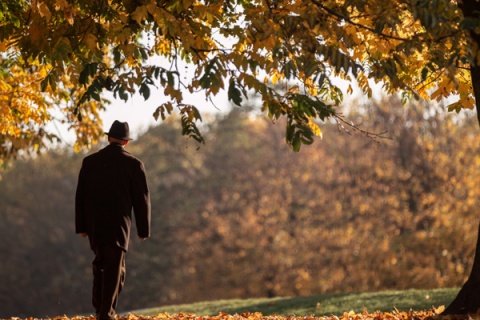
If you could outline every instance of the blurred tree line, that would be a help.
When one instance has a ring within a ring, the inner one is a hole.
[[[145,162],[152,195],[153,219],[152,238],[140,244],[135,236],[127,257],[127,281],[118,306],[122,311],[170,304],[216,299],[299,295],[391,289],[450,287],[462,285],[469,273],[475,244],[480,204],[480,143],[476,118],[465,116],[452,116],[439,107],[421,103],[405,106],[394,98],[354,109],[347,117],[371,131],[388,131],[389,139],[376,141],[332,123],[322,126],[324,138],[294,154],[285,142],[284,126],[272,124],[253,110],[235,108],[204,128],[207,144],[198,148],[181,137],[178,121],[169,121],[148,131],[126,148]],[[1,317],[72,315],[91,312],[91,255],[87,241],[74,234],[74,196],[79,168],[84,155],[57,150],[40,157],[15,163],[14,167],[3,173],[0,185],[0,279]]]

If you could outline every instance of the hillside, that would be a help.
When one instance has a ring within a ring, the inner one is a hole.
[[[221,300],[169,306],[133,311],[131,313],[139,315],[151,316],[163,313],[171,314],[190,313],[199,316],[214,316],[220,313],[237,314],[258,312],[264,315],[301,316],[323,316],[340,315],[352,311],[356,313],[381,311],[382,312],[391,312],[395,310],[407,312],[411,310],[420,311],[438,309],[448,304],[455,296],[459,289],[447,289],[417,290],[391,291],[385,291],[365,293],[335,294],[318,295],[302,297],[289,297]]]

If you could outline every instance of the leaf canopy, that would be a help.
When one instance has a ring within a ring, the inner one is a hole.
[[[145,100],[152,99],[152,90],[162,88],[167,102],[160,105],[154,115],[163,119],[176,110],[180,113],[184,133],[202,143],[203,139],[195,123],[202,119],[197,106],[184,103],[184,92],[203,92],[208,99],[225,90],[230,101],[240,106],[250,93],[261,98],[263,111],[273,120],[282,117],[287,117],[286,140],[297,151],[302,144],[310,144],[321,131],[318,121],[339,117],[336,108],[345,94],[332,79],[337,77],[358,85],[362,92],[371,97],[374,83],[381,83],[386,94],[401,93],[405,100],[413,97],[438,101],[451,96],[458,96],[458,100],[449,106],[450,110],[472,109],[476,104],[470,69],[479,65],[480,20],[478,11],[467,9],[475,5],[475,0],[456,1],[452,0],[296,0],[91,0],[79,1],[61,0],[7,0],[0,3],[0,103],[1,159],[6,160],[21,152],[41,149],[46,140],[57,138],[45,130],[47,124],[57,118],[69,124],[77,135],[77,149],[95,142],[102,134],[99,112],[108,104],[101,93],[111,91],[116,98],[127,100],[138,91]],[[180,62],[193,66],[195,72],[187,76],[179,66]]]

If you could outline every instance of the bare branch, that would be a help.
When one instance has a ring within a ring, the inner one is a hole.
[[[381,143],[377,140],[380,139],[385,139],[392,140],[392,138],[384,135],[389,131],[385,131],[377,133],[366,130],[361,128],[360,125],[355,124],[352,122],[345,119],[341,114],[337,113],[332,116],[333,117],[337,123],[338,128],[349,134],[353,134],[347,129],[350,128],[354,131],[366,136],[368,138],[377,143]]]

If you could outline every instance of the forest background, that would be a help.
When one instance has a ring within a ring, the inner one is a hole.
[[[469,273],[474,253],[480,207],[480,142],[477,136],[478,122],[472,115],[447,113],[441,106],[420,102],[404,105],[394,98],[347,109],[348,118],[373,132],[386,132],[390,139],[375,140],[332,122],[321,126],[325,138],[294,153],[285,142],[285,124],[273,124],[254,109],[235,108],[204,127],[206,143],[199,148],[181,136],[179,121],[173,119],[151,128],[126,148],[145,162],[152,195],[152,238],[140,244],[135,236],[127,260],[127,281],[120,302],[120,309],[131,310],[162,305],[217,299],[286,296],[342,292],[365,292],[390,289],[457,287],[463,284]],[[74,233],[74,197],[78,171],[85,153],[75,153],[66,149],[57,149],[32,159],[16,161],[2,176],[0,183],[0,240],[1,317],[38,317],[90,313],[91,269],[92,256],[87,242]]]

